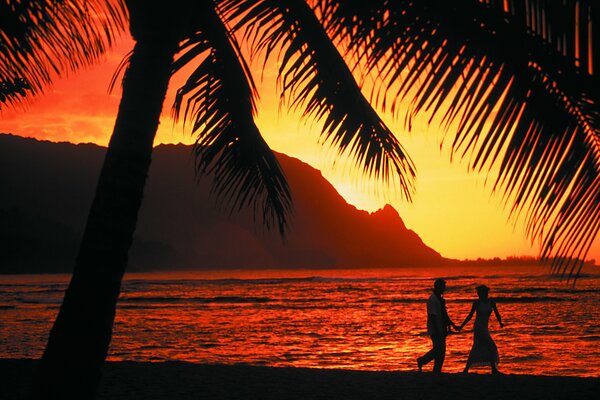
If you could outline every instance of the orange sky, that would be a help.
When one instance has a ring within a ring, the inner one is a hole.
[[[503,209],[499,196],[490,195],[491,183],[486,186],[484,174],[467,173],[467,162],[450,162],[448,148],[438,148],[443,132],[433,125],[427,126],[425,116],[416,122],[411,133],[407,132],[401,121],[394,120],[389,114],[381,114],[411,156],[417,167],[416,195],[412,204],[405,203],[392,190],[357,177],[356,172],[341,160],[332,169],[332,151],[322,147],[317,143],[319,126],[302,120],[297,116],[279,110],[275,84],[275,70],[271,67],[264,71],[264,81],[258,86],[261,96],[257,123],[266,140],[273,149],[298,158],[321,170],[323,174],[349,202],[362,209],[373,211],[389,202],[397,209],[408,227],[418,233],[426,243],[446,257],[463,259],[468,258],[521,255],[537,255],[539,249],[524,236],[522,225],[507,221],[508,213]],[[117,88],[109,96],[107,89],[113,73],[123,57],[132,47],[132,40],[125,36],[101,64],[59,80],[43,95],[33,99],[26,109],[6,109],[0,113],[0,132],[11,133],[53,141],[90,142],[106,145],[114,123],[120,94]],[[181,125],[174,126],[169,113],[179,76],[172,81],[155,143],[191,143],[193,139],[189,129],[183,130]],[[596,240],[588,257],[600,260],[600,243]],[[257,64],[252,68],[258,84],[261,75]]]

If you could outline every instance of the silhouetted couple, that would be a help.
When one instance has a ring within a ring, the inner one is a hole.
[[[448,314],[443,294],[446,289],[446,281],[438,278],[434,283],[434,289],[427,302],[427,329],[433,344],[433,348],[423,356],[417,359],[418,368],[421,372],[423,366],[434,360],[433,371],[437,373],[441,372],[445,357],[446,345],[446,338],[452,328],[458,332],[468,323],[475,313],[473,345],[469,354],[464,371],[466,374],[471,366],[481,364],[490,365],[493,373],[499,373],[497,366],[499,362],[498,350],[489,332],[488,326],[490,314],[493,310],[502,328],[503,326],[500,315],[494,301],[489,298],[489,288],[483,284],[477,287],[478,300],[474,301],[469,314],[460,326],[453,323]]]

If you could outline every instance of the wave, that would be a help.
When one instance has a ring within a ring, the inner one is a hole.
[[[36,288],[29,290],[13,290],[7,293],[2,293],[1,297],[7,296],[7,298],[14,297],[18,297],[16,298],[23,297],[31,296],[48,295],[55,295],[58,297],[65,292],[65,288],[55,289]]]
[[[584,336],[580,336],[579,335],[578,340],[589,341],[600,341],[600,335],[586,335]]]
[[[161,279],[157,280],[143,279],[127,279],[123,281],[123,285],[155,285],[159,286],[163,285],[202,284],[229,285],[251,284],[258,285],[272,285],[292,283],[313,282],[319,282],[338,281],[342,282],[361,281],[384,281],[389,278],[332,278],[317,276],[308,276],[306,277],[293,277],[287,278],[283,277],[267,278],[229,278],[207,279],[200,278],[196,279]]]
[[[600,278],[600,273],[580,273],[577,279],[589,279],[587,278],[595,279]]]
[[[509,297],[505,297],[501,296],[499,297],[495,297],[492,299],[498,303],[537,303],[568,302],[575,302],[578,300],[574,298],[561,297],[549,296],[527,296]]]
[[[235,278],[213,279],[168,279],[154,280],[138,279],[124,280],[123,287],[188,285],[192,286],[205,285],[232,286],[230,285],[284,285],[298,283],[387,283],[400,282],[423,281],[433,282],[434,277],[412,276],[361,277],[328,277],[317,275],[313,276],[288,278]],[[473,275],[461,275],[459,276],[446,277],[443,279],[454,281],[475,279],[480,277]],[[423,288],[429,290],[432,285],[427,284]],[[450,288],[455,290],[455,285]],[[501,275],[497,278],[503,278]],[[471,287],[467,285],[464,287]]]
[[[56,290],[64,289],[68,286],[68,282],[60,283],[52,283],[36,282],[34,283],[0,283],[0,290],[7,290],[3,288],[7,288],[11,289],[18,288],[25,288],[29,287],[36,288],[42,288]]]
[[[36,299],[28,298],[18,298],[14,300],[18,303],[25,304],[45,304],[58,305],[62,303],[62,298],[34,298]]]
[[[391,303],[422,304],[426,303],[426,299],[419,297],[400,297],[396,298],[382,297],[363,297],[355,300],[323,297],[293,298],[254,297],[232,296],[196,297],[150,296],[131,296],[122,298],[118,301],[122,304],[187,304],[191,303],[200,304],[258,304],[277,303],[284,308],[288,306],[291,308],[301,305],[310,305],[311,307],[324,308],[336,307],[341,303],[345,306],[353,304],[389,304]],[[550,296],[519,296],[515,297],[495,297],[494,300],[499,303],[542,303],[565,302],[576,302],[577,298],[570,298]],[[457,299],[452,299],[450,303],[472,303],[473,299],[469,298],[461,298]],[[34,300],[30,302],[40,302],[42,301]]]
[[[134,289],[155,286],[161,287],[168,286],[200,286],[204,285],[221,286],[237,286],[253,285],[260,286],[264,285],[271,286],[309,283],[350,283],[405,283],[425,281],[429,283],[422,285],[423,290],[430,290],[433,277],[411,276],[361,277],[327,277],[315,275],[303,277],[285,278],[235,278],[213,279],[172,279],[150,280],[143,279],[127,280],[123,281],[123,288],[129,288]],[[514,283],[515,288],[498,287],[493,290],[499,293],[522,293],[552,291],[562,293],[600,293],[598,289],[570,287],[545,287],[541,286],[523,287],[524,282],[529,280],[540,282],[552,281],[560,285],[560,278],[552,275],[520,275],[516,276],[506,275],[479,276],[475,275],[460,275],[443,278],[454,283],[449,285],[449,292],[453,292],[474,287],[474,283],[462,284],[457,283],[461,281],[469,281],[481,279],[490,280],[512,280],[516,279],[520,281]]]
[[[564,302],[576,302],[577,298],[573,298],[550,296],[518,296],[514,297],[510,296],[499,296],[492,299],[498,303],[541,303]],[[367,298],[357,301],[362,303],[366,302],[383,303],[425,303],[426,299],[419,297],[408,297],[406,298]],[[458,298],[456,299],[447,300],[450,304],[455,303],[471,303],[475,300],[471,298]]]
[[[512,362],[518,363],[521,362],[525,362],[543,360],[544,358],[543,356],[539,355],[528,355],[524,356],[519,356],[511,357],[509,356],[505,358],[509,359]]]
[[[284,285],[298,283],[358,283],[363,282],[367,283],[374,282],[387,282],[391,280],[390,278],[332,278],[316,276],[293,278],[251,278],[247,279],[239,278],[213,279],[158,280],[128,280],[123,283],[124,286],[160,286],[183,285],[197,286],[198,285],[216,285],[220,286],[243,285]]]
[[[513,288],[498,288],[494,289],[494,292],[499,293],[537,293],[541,292],[554,293],[567,293],[571,294],[590,293],[600,293],[600,289],[584,289],[572,288],[550,287],[517,287]]]
[[[273,301],[273,299],[266,297],[250,297],[228,296],[206,297],[193,297],[189,298],[181,297],[125,297],[118,300],[123,303],[179,303],[225,303],[229,304],[248,303],[267,303]]]

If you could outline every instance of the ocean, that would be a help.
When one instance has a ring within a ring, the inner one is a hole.
[[[513,374],[600,376],[600,267],[590,267],[581,274],[575,286],[549,274],[543,267],[468,267],[368,270],[273,270],[132,273],[125,275],[108,360],[162,361],[173,360],[207,363],[371,370],[416,371],[416,359],[431,347],[426,331],[426,300],[430,293],[434,278],[443,277],[449,282],[446,297],[450,317],[459,325],[465,318],[476,295],[474,287],[483,283],[491,288],[490,296],[496,300],[505,325],[502,330],[492,314],[489,327],[500,353],[500,371]],[[40,358],[69,279],[69,275],[14,275],[0,277],[0,358]],[[472,320],[463,331],[448,337],[444,372],[462,372],[472,341]],[[488,373],[489,368],[473,368],[474,373]]]

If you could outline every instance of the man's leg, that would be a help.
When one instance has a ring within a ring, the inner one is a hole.
[[[433,372],[439,373],[441,372],[445,357],[446,345],[446,336],[440,336],[438,337],[432,337],[434,347],[433,350],[435,354],[434,359],[434,365]]]
[[[433,348],[431,350],[421,357],[417,358],[417,360],[419,372],[421,372],[422,368],[422,366],[427,364],[431,361],[436,357],[435,342],[434,338],[433,336],[429,337],[431,338],[433,344]]]

